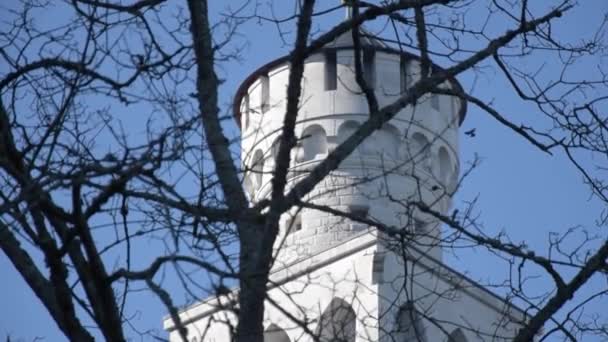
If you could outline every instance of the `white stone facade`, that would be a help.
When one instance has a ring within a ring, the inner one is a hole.
[[[272,274],[270,282],[277,285],[269,291],[269,296],[275,304],[266,303],[265,324],[268,342],[283,342],[292,341],[311,342],[315,340],[283,313],[283,309],[299,320],[308,322],[307,328],[316,334],[319,330],[321,316],[336,302],[352,310],[354,318],[352,326],[341,319],[339,323],[354,330],[352,342],[380,341],[384,342],[437,341],[509,341],[514,335],[519,323],[523,318],[523,313],[475,283],[414,248],[408,251],[407,261],[395,251],[387,250],[381,239],[372,233],[363,232],[331,248],[288,265]],[[221,308],[230,305],[231,296],[213,298],[192,306],[180,314],[183,321],[187,323],[189,335],[192,342],[218,342],[231,340],[231,327],[235,326],[234,316]],[[419,320],[417,331],[399,328],[399,312],[413,313]],[[180,341],[170,319],[165,319],[165,329],[171,332],[170,341]],[[279,339],[277,331],[289,339]],[[403,311],[413,306],[414,311]]]
[[[380,220],[386,224],[419,233],[408,248],[394,248],[365,225],[311,209],[298,209],[283,218],[281,235],[277,240],[278,258],[271,276],[274,287],[268,292],[274,303],[266,302],[266,340],[271,342],[314,341],[305,331],[321,332],[322,340],[331,341],[327,334],[337,333],[327,318],[327,312],[336,312],[349,335],[341,336],[349,342],[378,341],[506,341],[513,335],[523,317],[521,312],[441,263],[440,230],[437,223],[422,214],[405,210],[398,200],[421,199],[445,215],[448,211],[459,172],[458,145],[458,128],[466,110],[460,100],[446,95],[428,95],[415,106],[403,109],[381,130],[368,139],[307,197],[308,201],[346,212]],[[296,128],[299,142],[292,155],[289,184],[295,183],[356,129],[369,115],[367,103],[354,78],[352,41],[348,33],[320,52],[309,57],[305,63],[302,98]],[[242,136],[242,163],[245,170],[244,183],[253,203],[270,195],[275,153],[285,113],[285,99],[289,70],[287,60],[279,59],[255,71],[242,85],[236,97],[235,114],[240,121]],[[392,50],[376,40],[364,38],[364,68],[367,80],[372,84],[381,106],[395,101],[419,75],[418,61],[412,56]],[[181,312],[193,341],[230,341],[230,326],[235,324],[233,316],[223,308],[230,303],[231,294],[195,305]],[[170,319],[165,319],[165,328],[171,332],[171,341],[179,341]],[[285,312],[306,323],[306,327],[295,325]],[[442,86],[450,88],[461,87],[454,81]]]

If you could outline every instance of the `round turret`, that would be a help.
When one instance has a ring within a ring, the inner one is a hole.
[[[438,224],[403,204],[409,200],[422,200],[440,212],[447,213],[459,172],[458,145],[458,128],[464,117],[466,110],[464,103],[457,98],[445,95],[429,94],[419,100],[418,105],[405,107],[384,127],[370,137],[341,164],[339,168],[316,187],[305,200],[363,217],[367,217],[417,233],[421,245],[429,246],[429,254],[441,259],[441,247],[430,247],[440,235]],[[302,94],[296,129],[299,142],[292,154],[289,184],[294,184],[357,128],[369,115],[367,103],[355,80],[353,46],[350,31],[306,59],[302,85]],[[270,195],[272,174],[286,105],[286,89],[289,71],[288,57],[283,57],[265,65],[249,76],[241,85],[235,99],[235,115],[240,125],[242,134],[242,161],[245,170],[244,183],[252,202],[256,202]],[[380,106],[394,102],[419,76],[419,60],[414,56],[391,48],[362,31],[362,63],[365,80],[374,88]],[[327,248],[367,229],[366,225],[311,209],[295,210],[282,221],[284,238],[279,241],[299,254]],[[449,89],[461,86],[454,80],[441,86]]]

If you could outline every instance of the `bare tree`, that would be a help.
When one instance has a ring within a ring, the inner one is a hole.
[[[413,108],[435,95],[449,95],[481,110],[544,154],[564,154],[583,176],[592,196],[608,205],[608,187],[603,176],[608,154],[606,115],[601,110],[606,97],[606,82],[601,62],[605,48],[604,26],[577,42],[566,42],[553,32],[579,4],[570,0],[539,4],[526,1],[406,0],[371,3],[355,0],[339,5],[306,0],[294,2],[291,13],[249,1],[219,10],[204,0],[173,2],[158,0],[116,1],[78,0],[59,2],[25,0],[3,10],[0,49],[3,68],[0,80],[0,247],[69,341],[91,341],[98,335],[109,341],[124,341],[131,335],[129,297],[144,287],[167,308],[184,342],[189,336],[175,305],[176,295],[198,300],[212,294],[226,299],[221,308],[236,314],[235,341],[264,341],[264,303],[273,300],[267,295],[286,217],[304,208],[363,224],[379,231],[386,244],[410,258],[411,243],[452,248],[479,248],[510,262],[509,277],[501,286],[510,300],[525,308],[527,316],[514,340],[521,341],[557,336],[574,341],[594,334],[606,338],[606,317],[581,318],[585,306],[607,290],[581,291],[591,280],[606,276],[607,237],[587,238],[572,249],[562,241],[574,231],[552,237],[546,250],[536,251],[505,236],[485,234],[471,204],[447,214],[419,197],[398,198],[382,192],[401,207],[409,225],[414,225],[412,212],[420,212],[446,225],[446,234],[426,240],[415,239],[407,227],[384,224],[383,220],[318,204],[310,198],[317,184],[330,179],[339,166],[404,108]],[[272,160],[272,169],[240,163],[230,105],[223,109],[224,84],[230,64],[243,59],[248,34],[242,28],[255,21],[273,24],[288,48],[289,73],[283,121],[273,152],[256,161]],[[306,60],[344,34],[351,36],[355,53],[354,78],[368,105],[368,117],[322,159],[293,180],[294,156],[305,138],[295,133],[304,97],[302,83]],[[365,69],[364,25],[384,27],[373,34],[390,48],[408,53],[420,62],[420,73],[395,100],[385,104]],[[550,125],[535,125],[509,115],[489,101],[459,87],[442,87],[464,73],[474,75],[489,67],[498,72],[521,101],[532,104]],[[269,196],[252,199],[245,185],[246,174],[271,172]],[[527,295],[525,278],[532,274],[550,278],[552,286],[541,296]],[[310,322],[285,309],[284,314],[307,334],[323,342],[325,329],[310,330]],[[417,319],[433,320],[432,313],[407,313],[412,324],[398,333],[418,332]],[[526,69],[526,62],[534,54],[548,60],[547,71]],[[578,78],[577,67],[596,62],[596,79]],[[170,271],[182,284],[179,290],[163,287],[163,274]],[[353,14],[341,22],[328,24],[326,19],[347,6]],[[451,198],[470,169],[453,186],[434,189]],[[350,317],[339,304],[327,316]],[[487,15],[488,20],[470,25],[470,16]],[[140,253],[153,243],[154,255]],[[394,171],[386,167],[376,178]],[[52,15],[66,20],[43,20]],[[325,331],[338,330],[329,322]],[[226,288],[238,284],[238,293]]]

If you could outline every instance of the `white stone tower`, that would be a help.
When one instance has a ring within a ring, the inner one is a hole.
[[[308,330],[318,333],[323,341],[361,342],[366,341],[507,341],[513,335],[524,316],[520,310],[442,263],[440,226],[430,218],[404,205],[409,200],[421,200],[441,213],[447,214],[459,171],[458,146],[458,128],[466,112],[465,104],[458,99],[442,95],[427,95],[416,106],[403,109],[384,127],[369,138],[323,182],[316,187],[306,200],[357,216],[377,220],[410,233],[408,245],[393,245],[368,226],[317,210],[307,208],[296,210],[282,220],[281,236],[277,240],[278,257],[271,274],[269,297],[273,299],[265,307],[266,331],[265,340],[269,342],[314,341],[293,318],[305,323]],[[300,142],[293,152],[289,183],[294,184],[357,128],[369,115],[367,103],[355,81],[353,42],[349,31],[306,60],[303,83],[303,92],[296,130]],[[251,200],[255,202],[269,197],[274,160],[286,105],[285,96],[289,70],[287,56],[268,63],[252,73],[242,84],[237,92],[234,111],[242,131],[242,163],[246,171],[244,181]],[[361,30],[363,75],[373,88],[381,106],[393,102],[419,77],[419,62],[416,57],[389,47]],[[234,316],[224,309],[230,302],[230,295],[212,298],[183,310],[180,315],[194,341],[230,341]],[[167,317],[164,327],[171,332],[171,342],[179,340],[172,321]],[[454,79],[441,86],[449,88],[461,87]]]
[[[432,95],[422,99],[417,106],[404,109],[382,129],[372,136],[341,165],[338,171],[317,187],[307,200],[360,216],[367,216],[393,226],[409,229],[421,238],[420,244],[429,248],[440,234],[437,224],[417,213],[410,212],[400,203],[412,199],[422,199],[444,214],[449,209],[451,194],[458,176],[458,126],[464,118],[465,107],[457,98],[441,95]],[[302,102],[295,134],[300,137],[299,146],[294,151],[290,181],[295,182],[327,155],[333,148],[351,134],[370,115],[367,103],[355,80],[352,36],[350,31],[305,61]],[[252,200],[257,201],[269,196],[272,172],[286,105],[285,94],[289,70],[287,58],[280,58],[265,65],[250,75],[242,84],[237,94],[235,112],[242,130],[242,160],[244,167],[250,169],[245,178],[246,186]],[[419,75],[419,62],[414,56],[391,48],[362,31],[363,70],[368,83],[373,87],[381,105],[394,102]],[[283,233],[287,234],[283,247],[296,248],[298,254],[324,249],[366,229],[366,226],[310,209],[302,209],[285,218]],[[429,252],[436,258],[441,258],[441,248],[431,248]],[[445,87],[459,87],[457,82],[453,81]]]

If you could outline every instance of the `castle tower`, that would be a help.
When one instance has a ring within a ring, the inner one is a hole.
[[[507,341],[513,337],[526,315],[519,309],[443,263],[440,224],[403,203],[413,200],[420,201],[447,215],[459,172],[458,130],[466,111],[465,104],[456,98],[443,95],[425,95],[415,106],[404,108],[387,125],[370,137],[309,195],[305,200],[359,217],[378,221],[407,232],[409,237],[407,244],[393,244],[380,233],[366,225],[313,209],[299,208],[283,218],[277,245],[278,257],[270,276],[268,299],[265,308],[265,342],[314,341],[307,331],[317,334],[322,341],[364,342],[449,341]],[[349,31],[306,60],[296,132],[299,142],[293,153],[288,178],[291,186],[303,177],[369,116],[367,103],[355,81],[353,42]],[[287,56],[264,65],[249,76],[239,88],[235,99],[234,112],[242,131],[242,160],[245,186],[252,203],[269,197],[274,163],[286,105],[285,96],[289,70]],[[364,77],[373,88],[381,106],[393,102],[420,77],[419,60],[414,56],[390,47],[361,30]],[[229,342],[236,318],[225,306],[230,305],[233,294],[210,298],[180,311],[180,319],[187,324],[190,342]],[[163,321],[172,342],[180,340],[172,320],[168,317]],[[453,89],[461,86],[453,80],[440,86]],[[306,330],[293,319],[306,323]]]
[[[424,246],[436,258],[441,258],[441,248],[433,248],[440,236],[439,225],[429,218],[402,205],[409,200],[422,200],[443,214],[447,212],[459,172],[458,147],[458,127],[464,118],[465,108],[461,101],[454,97],[433,94],[422,99],[417,106],[404,108],[384,127],[366,140],[336,171],[314,190],[306,200],[314,203],[411,231],[420,246]],[[303,78],[301,105],[296,128],[299,143],[293,154],[289,182],[293,184],[327,156],[338,144],[346,139],[369,115],[368,105],[355,80],[352,35],[348,32],[306,60]],[[235,102],[235,112],[242,131],[242,163],[247,172],[245,176],[245,185],[253,202],[269,197],[273,169],[286,106],[285,94],[289,70],[287,58],[283,57],[266,64],[251,74],[239,88]],[[412,55],[390,48],[362,30],[361,35],[363,73],[367,81],[374,89],[381,106],[395,101],[419,76],[419,61]],[[367,226],[315,210],[303,208],[294,210],[283,222],[285,239],[278,238],[283,248],[300,255],[325,249],[365,230]],[[453,88],[460,86],[454,81],[443,86]],[[284,258],[291,259],[287,250]]]

